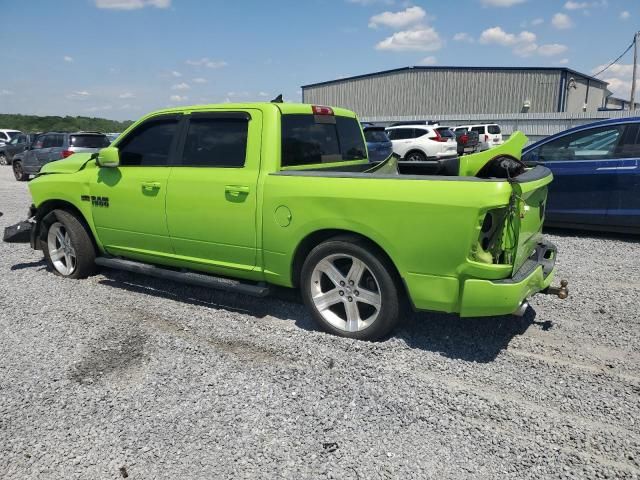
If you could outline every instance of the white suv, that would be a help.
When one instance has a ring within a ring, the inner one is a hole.
[[[502,144],[503,143],[503,139],[500,126],[496,124],[477,124],[475,125],[463,125],[455,127],[454,131],[462,129],[469,131],[469,130],[478,133],[479,139],[479,150],[482,151],[489,149]]]
[[[17,130],[7,129],[0,129],[0,144],[4,144],[9,142],[13,137],[21,132]]]
[[[425,125],[407,125],[388,127],[386,132],[393,145],[393,152],[398,155],[404,160],[409,161],[424,161],[428,159],[452,157],[457,155],[457,142],[452,131],[443,129],[438,129],[437,126]]]

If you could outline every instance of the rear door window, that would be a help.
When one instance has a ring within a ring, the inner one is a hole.
[[[336,116],[317,121],[315,116],[306,114],[291,114],[282,116],[282,166],[292,166],[367,159],[366,150],[360,126],[355,118]]]
[[[502,133],[501,132],[500,127],[497,125],[488,125],[487,128],[489,134],[493,134],[493,135]]]
[[[80,148],[104,148],[109,146],[109,142],[108,138],[104,135],[91,135],[84,134],[80,135],[70,135],[70,146]]]
[[[235,118],[229,117],[191,118],[182,157],[182,166],[237,167],[243,167],[245,162],[248,132],[248,119],[245,115],[237,114]]]
[[[473,127],[472,126],[471,131],[478,133],[480,135],[484,134],[485,128],[484,126],[480,126],[478,127]]]
[[[55,146],[56,140],[56,135],[47,135],[43,137],[41,148],[51,148]]]
[[[400,140],[412,138],[413,133],[413,129],[401,128],[390,129],[387,133],[388,137],[392,140]]]

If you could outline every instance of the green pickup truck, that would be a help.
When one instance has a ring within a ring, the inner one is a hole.
[[[378,339],[391,331],[401,318],[404,304],[419,310],[454,312],[464,317],[523,313],[528,297],[541,291],[566,297],[566,284],[559,288],[549,286],[554,278],[556,249],[541,236],[550,170],[540,166],[527,170],[518,159],[526,138],[518,132],[500,147],[475,155],[422,162],[398,162],[394,156],[378,164],[369,164],[363,135],[355,113],[340,108],[284,103],[251,103],[196,106],[162,110],[143,117],[99,154],[80,154],[47,164],[29,185],[33,199],[28,226],[32,248],[42,249],[51,271],[66,278],[82,278],[91,275],[97,265],[260,296],[268,294],[271,285],[298,288],[317,324],[328,332],[357,339]]]

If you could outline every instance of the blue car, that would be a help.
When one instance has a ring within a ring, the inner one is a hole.
[[[547,138],[525,148],[523,152],[523,161],[528,165],[544,165],[553,171],[554,180],[550,186],[546,209],[546,225],[563,227],[635,233],[640,233],[640,117],[602,121],[573,128]]]
[[[392,142],[388,138],[384,127],[375,126],[371,124],[363,123],[362,126],[366,142],[369,155],[369,161],[373,163],[382,161],[388,158],[393,152]]]

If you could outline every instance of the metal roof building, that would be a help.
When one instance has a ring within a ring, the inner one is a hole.
[[[360,117],[375,118],[410,116],[463,114],[541,113],[561,112],[574,113],[596,110],[606,105],[606,99],[609,94],[606,82],[567,68],[540,67],[536,68],[504,67],[432,67],[414,66],[356,76],[302,86],[302,98],[305,103],[339,106],[354,110]]]

